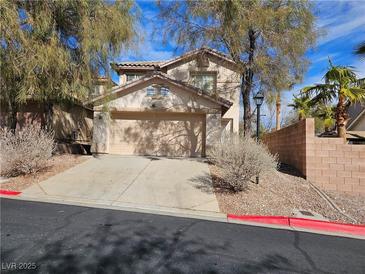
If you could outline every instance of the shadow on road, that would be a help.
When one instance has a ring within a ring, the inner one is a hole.
[[[16,260],[36,262],[38,267],[37,272],[46,273],[220,273],[224,272],[235,273],[261,273],[271,271],[280,271],[280,273],[298,273],[295,266],[285,257],[277,254],[268,255],[256,261],[243,257],[241,253],[233,254],[228,251],[232,248],[230,242],[223,242],[217,243],[211,240],[207,243],[207,239],[190,237],[189,230],[202,221],[196,220],[192,221],[176,230],[166,231],[146,221],[125,220],[121,224],[110,219],[96,226],[90,227],[85,231],[77,231],[73,234],[60,237],[56,234],[63,235],[62,231],[68,224],[44,241],[37,242],[32,248],[33,252]],[[12,251],[3,252],[3,262],[14,261]],[[55,235],[59,239],[52,239]],[[299,273],[310,273],[301,271]]]

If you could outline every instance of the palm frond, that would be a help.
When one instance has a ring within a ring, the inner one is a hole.
[[[331,65],[330,69],[328,70],[324,76],[325,83],[328,84],[338,84],[342,82],[350,83],[356,81],[356,73],[354,72],[352,67],[346,66],[335,66]]]
[[[355,54],[359,55],[365,58],[365,41],[363,41],[363,42],[359,44],[355,51]]]
[[[365,100],[365,89],[363,88],[357,87],[353,87],[345,90],[345,94],[351,102],[358,102],[362,101],[363,103]]]
[[[307,94],[307,96],[311,96],[312,98],[311,103],[314,105],[318,103],[327,103],[333,99],[336,98],[337,94],[336,90],[337,86],[334,84],[316,84],[316,85],[305,87],[301,90],[302,95],[303,94]]]

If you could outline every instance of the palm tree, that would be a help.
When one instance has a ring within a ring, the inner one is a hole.
[[[365,41],[363,41],[363,42],[359,44],[355,51],[355,55],[356,54],[360,56],[365,58]]]
[[[302,89],[303,94],[313,95],[312,102],[314,104],[319,103],[323,103],[325,104],[337,99],[338,101],[335,114],[336,124],[338,136],[344,138],[346,137],[346,126],[348,118],[348,106],[349,104],[365,100],[365,89],[362,87],[357,85],[357,81],[356,75],[352,68],[347,66],[334,66],[330,60],[329,61],[330,66],[324,77],[325,83],[306,87]]]
[[[278,130],[280,129],[281,121],[281,91],[278,90],[274,92],[272,91],[270,91],[268,92],[265,98],[270,111],[272,111],[272,109],[275,105],[275,114],[276,130]]]
[[[294,95],[293,103],[288,105],[288,106],[293,107],[296,111],[298,115],[299,120],[302,120],[309,116],[310,116],[311,108],[311,99],[306,95],[296,96]]]
[[[335,114],[335,107],[329,105],[321,104],[315,109],[314,115],[322,120],[323,119],[325,132],[329,132],[331,127],[334,125],[335,119],[334,120]]]

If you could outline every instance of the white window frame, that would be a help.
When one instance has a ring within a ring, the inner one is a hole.
[[[217,72],[213,71],[191,71],[190,74],[191,82],[194,86],[203,90],[207,92],[211,93],[216,91],[217,79]],[[206,88],[200,84],[197,84],[197,83],[196,79],[199,78],[203,79],[204,76],[207,76],[212,77],[212,87],[208,89],[209,88]]]
[[[130,82],[137,80],[144,76],[144,74],[142,73],[132,73],[128,72],[130,73],[126,73],[126,81],[127,83]],[[133,79],[132,80],[128,80],[128,76],[129,77],[132,76],[133,76]]]

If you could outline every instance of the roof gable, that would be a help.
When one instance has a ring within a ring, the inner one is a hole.
[[[170,60],[164,62],[164,63],[160,64],[161,69],[167,68],[181,62],[187,62],[197,58],[199,56],[204,55],[211,56],[219,60],[223,63],[227,64],[235,70],[239,70],[239,65],[235,62],[229,57],[221,52],[218,51],[207,47],[202,48],[190,51],[180,56]]]
[[[201,97],[207,100],[211,101],[228,109],[233,103],[221,97],[208,94],[204,91],[200,89],[188,84],[181,81],[176,80],[159,71],[154,71],[135,81],[133,81],[125,85],[115,87],[109,90],[109,92],[103,95],[96,97],[92,99],[85,104],[101,105],[105,100],[110,101],[121,96],[126,92],[136,87],[136,86],[140,86],[147,83],[153,83],[153,80],[159,79],[168,84],[192,93]]]

